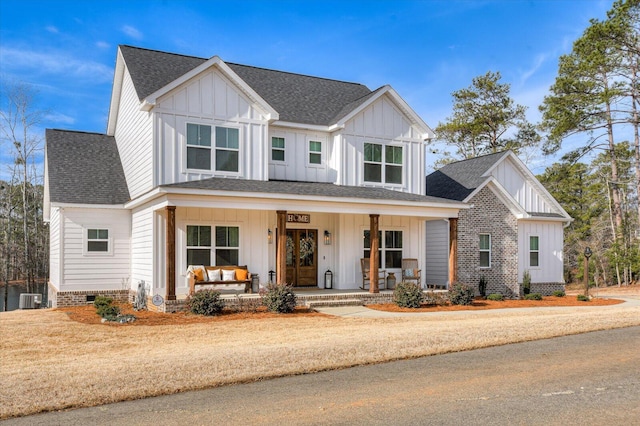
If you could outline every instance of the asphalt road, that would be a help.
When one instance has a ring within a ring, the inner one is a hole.
[[[640,327],[632,327],[422,358],[224,387],[64,412],[49,413],[4,421],[2,425],[208,425],[213,424],[236,425],[278,424],[283,425],[431,425],[640,425]]]

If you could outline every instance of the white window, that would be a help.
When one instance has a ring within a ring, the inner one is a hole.
[[[187,225],[187,265],[202,265],[206,266],[211,265],[211,251],[212,247],[211,242],[211,226],[195,226]]]
[[[369,182],[398,184],[402,184],[403,166],[403,148],[400,146],[394,146],[390,145],[384,146],[384,160],[382,155],[383,149],[383,144],[364,143],[364,181]]]
[[[235,226],[215,226],[215,235],[212,239],[212,226],[191,225],[187,225],[187,265],[214,265],[218,266],[229,265],[238,265],[239,259],[239,227]],[[216,260],[213,264],[211,261],[212,258]]]
[[[187,169],[194,169],[211,170],[211,126],[188,123],[187,126]]]
[[[479,234],[479,249],[480,259],[479,266],[482,268],[491,268],[491,234]]]
[[[395,268],[400,269],[402,266],[403,232],[404,231],[390,230],[381,230],[378,235],[380,244],[379,251],[379,268],[384,269],[390,269]],[[364,230],[364,258],[370,258],[370,249],[371,245],[370,230]]]
[[[239,130],[235,128],[216,127],[216,171],[239,172]]]
[[[111,249],[110,244],[109,231],[108,229],[90,228],[86,230],[86,238],[85,253],[96,254],[109,254]]]
[[[212,155],[215,155],[215,171],[239,172],[239,129],[235,128],[215,127],[215,149],[212,153],[212,126],[189,123],[187,123],[187,169],[212,170]]]
[[[322,142],[318,141],[309,141],[309,164],[316,164],[318,165],[322,164]]]
[[[216,226],[215,249],[216,265],[239,265],[239,227],[235,226]]]
[[[529,236],[529,267],[539,267],[539,236]]]
[[[281,137],[272,137],[272,161],[276,161],[283,162],[285,161],[285,139]]]

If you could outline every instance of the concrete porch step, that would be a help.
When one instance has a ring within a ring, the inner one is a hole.
[[[305,302],[306,306],[310,309],[321,307],[326,307],[349,306],[362,306],[363,304],[362,300],[356,299],[327,299],[323,300],[310,300]]]

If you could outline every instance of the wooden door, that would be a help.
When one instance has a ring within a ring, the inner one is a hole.
[[[286,280],[295,287],[304,287],[317,286],[317,265],[318,231],[309,229],[288,229],[287,231]]]

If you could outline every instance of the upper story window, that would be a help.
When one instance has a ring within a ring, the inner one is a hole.
[[[318,141],[309,141],[309,164],[318,164],[318,165],[322,164],[322,142]]]
[[[539,236],[529,236],[529,267],[539,267]]]
[[[187,169],[212,170],[212,156],[215,156],[215,171],[235,172],[239,172],[239,130],[235,128],[215,127],[215,149],[212,149],[212,126],[189,123],[187,123]]]
[[[364,143],[364,182],[370,182],[400,184],[402,183],[403,159],[403,148],[400,146],[392,146],[390,145],[384,146],[384,158],[383,155],[383,144]]]
[[[479,234],[479,253],[480,257],[479,266],[482,268],[491,268],[491,234]]]
[[[272,137],[272,153],[271,157],[272,161],[285,161],[285,139],[281,137]]]

